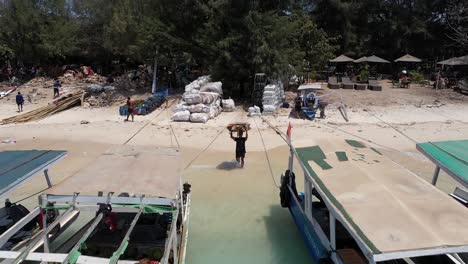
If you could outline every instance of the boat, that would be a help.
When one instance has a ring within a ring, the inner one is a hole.
[[[333,263],[337,264],[358,263],[401,263],[412,264],[453,263],[459,264],[468,263],[468,210],[462,205],[424,180],[385,156],[379,150],[367,146],[361,142],[353,140],[325,141],[313,146],[295,147],[291,144],[288,170],[282,175],[280,193],[282,207],[288,208],[303,239],[315,263]],[[304,177],[304,191],[298,193],[293,163],[296,161],[302,170]]]
[[[55,185],[39,196],[39,205],[33,212],[39,211],[41,226],[32,237],[12,250],[0,251],[0,258],[19,263],[25,261],[33,261],[63,263],[144,263],[181,264],[185,263],[185,251],[187,243],[191,195],[190,184],[181,182],[182,165],[179,149],[124,145],[113,147],[101,155],[91,164],[74,175]],[[63,225],[63,221],[72,217],[76,217],[72,225]],[[29,222],[25,220],[17,223],[17,226],[24,226]],[[29,219],[29,215],[23,218]]]
[[[39,214],[39,210],[30,211],[18,201],[14,202],[10,201],[9,195],[23,184],[43,173],[48,187],[52,187],[52,182],[48,170],[52,166],[67,156],[67,152],[60,150],[15,150],[11,151],[0,151],[0,197],[5,200],[4,207],[0,208],[0,250],[8,250],[12,249],[33,236],[36,230],[37,224],[36,218]],[[71,218],[61,223],[63,227],[74,220]],[[25,222],[29,222],[25,225],[19,227],[18,222]]]
[[[450,195],[468,209],[468,140],[453,140],[451,141],[427,142],[415,144],[417,149],[436,165],[431,183],[436,186],[441,169],[449,176],[457,182],[459,186],[456,186],[454,190]]]

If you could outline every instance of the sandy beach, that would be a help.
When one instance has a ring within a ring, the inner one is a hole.
[[[175,147],[181,147],[184,161],[184,180],[190,182],[193,191],[187,259],[187,263],[225,263],[312,263],[288,210],[280,207],[278,187],[280,176],[287,166],[288,149],[284,141],[260,118],[250,118],[242,107],[231,113],[224,113],[204,124],[170,122],[171,110],[179,99],[173,97],[168,104],[145,116],[135,116],[135,122],[125,122],[118,114],[118,106],[103,108],[74,108],[36,122],[0,126],[0,143],[0,150],[25,149],[63,149],[69,152],[67,157],[49,170],[53,182],[58,182],[75,174],[111,146],[123,144]],[[360,140],[377,149],[392,160],[422,178],[430,180],[434,167],[431,162],[416,150],[415,142],[464,139],[468,138],[468,96],[447,90],[437,91],[427,87],[413,87],[409,89],[391,89],[387,83],[382,92],[347,90],[323,90],[331,98],[326,119],[307,120],[291,118],[290,109],[282,109],[278,115],[263,117],[284,132],[291,122],[293,144],[298,146],[313,145],[324,140],[329,141],[349,139]],[[238,170],[234,165],[234,143],[229,137],[226,125],[235,121],[248,121],[252,126],[247,143],[246,167]],[[13,202],[45,189],[46,184],[42,177],[37,177],[21,187],[10,196]],[[2,99],[0,103],[0,119],[17,114],[13,100]],[[446,174],[442,173],[437,186],[446,193],[453,191],[455,184]],[[346,104],[349,122],[343,119],[336,106],[341,99]],[[43,101],[35,104],[25,103],[25,111],[47,103]],[[36,195],[23,202],[30,207],[37,203]],[[298,189],[303,189],[299,174]],[[84,119],[89,124],[79,124]]]

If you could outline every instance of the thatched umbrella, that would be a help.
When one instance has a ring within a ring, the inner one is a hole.
[[[355,60],[351,58],[344,55],[341,55],[331,60],[328,61],[334,63],[339,63],[352,62]]]
[[[374,55],[373,55],[369,57],[363,57],[354,61],[356,63],[368,62],[369,63],[390,63],[390,62],[386,60],[381,58]]]
[[[422,62],[422,60],[409,54],[407,54],[395,60],[395,62],[403,62],[414,63],[418,63]]]
[[[450,58],[450,59],[439,62],[436,64],[445,65],[453,66],[464,65],[468,65],[468,55],[466,56],[458,57]]]

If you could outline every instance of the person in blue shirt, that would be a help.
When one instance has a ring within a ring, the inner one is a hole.
[[[22,92],[18,92],[18,94],[16,96],[16,101],[18,108],[18,112],[22,112],[23,110],[24,98],[22,94],[20,93]]]
[[[54,84],[53,83],[54,89],[54,98],[58,97],[60,96],[59,89],[61,86],[61,85],[60,81],[56,78]]]

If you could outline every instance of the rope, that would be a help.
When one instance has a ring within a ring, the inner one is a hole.
[[[268,163],[270,174],[274,183],[274,184],[279,190],[280,186],[277,183],[275,179],[271,164],[267,150],[262,134],[259,128],[255,118],[254,117],[254,121],[256,125],[258,131],[264,148],[264,152]]]
[[[184,170],[191,166],[193,162],[201,156],[214,142],[221,134],[225,128],[221,128],[220,130],[210,143],[200,152],[188,163],[184,169]]]
[[[159,113],[152,119],[145,124],[137,131],[127,140],[122,144],[125,145],[129,142],[138,134],[147,126],[156,119],[160,115],[171,107],[175,102],[175,101],[176,100],[172,101],[170,105],[165,108],[164,110]]]
[[[226,128],[222,127],[212,141],[200,152],[190,161],[184,169],[185,170],[192,165],[193,162],[201,156],[214,142],[221,134],[224,130]],[[231,122],[238,116],[236,115],[231,119],[229,123],[233,123]]]
[[[49,188],[45,188],[45,189],[39,191],[26,197],[12,203],[15,204],[19,203],[23,201],[39,194],[46,190],[50,189]]]
[[[332,126],[326,123],[321,123],[324,125],[336,130],[338,130],[344,133],[355,137],[365,141],[381,147],[391,150],[399,152],[401,152],[400,150],[390,147],[387,146],[376,142],[358,135],[352,133],[344,130],[337,127]]]
[[[169,126],[174,137],[177,144],[178,149],[180,149],[180,145],[178,139],[172,126],[173,125],[169,125]]]
[[[379,120],[389,126],[396,131],[411,141],[415,143],[419,143],[418,142],[404,133],[402,132],[398,129],[389,123],[378,117],[374,114],[371,112],[369,112],[373,117]]]

